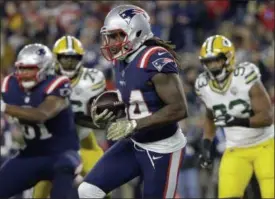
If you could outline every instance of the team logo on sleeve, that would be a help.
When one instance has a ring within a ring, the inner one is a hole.
[[[130,24],[131,19],[137,14],[141,14],[145,12],[144,11],[140,9],[129,9],[124,11],[120,13],[119,12],[119,16],[123,18],[125,20],[127,24]]]
[[[61,96],[64,97],[69,97],[70,96],[72,91],[70,87],[69,83],[68,83],[64,85],[64,88],[61,88],[59,91]]]
[[[158,59],[152,62],[153,66],[160,72],[165,65],[171,62],[174,62],[174,60],[170,58],[158,58]]]

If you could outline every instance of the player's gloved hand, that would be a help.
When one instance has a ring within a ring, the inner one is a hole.
[[[249,127],[250,125],[249,118],[237,118],[231,115],[227,114],[223,115],[222,115],[214,119],[214,122],[216,126],[223,127],[240,126]]]
[[[1,107],[1,113],[4,113],[6,108],[6,103],[1,99],[0,103],[1,105],[0,109]]]
[[[111,124],[108,128],[107,133],[107,139],[110,140],[114,141],[118,140],[122,138],[124,138],[131,134],[132,134],[135,129],[137,125],[136,121],[134,120],[121,120],[116,122],[115,122]]]
[[[114,113],[108,110],[107,109],[102,112],[103,113],[97,114],[96,112],[97,108],[94,104],[93,102],[91,109],[91,115],[93,122],[94,125],[99,128],[104,128],[108,125],[107,124],[115,120],[116,116],[114,115],[112,114]]]
[[[211,150],[211,141],[208,139],[204,139],[202,145],[202,152],[199,156],[199,163],[202,168],[208,169],[212,168],[212,162],[210,150]]]

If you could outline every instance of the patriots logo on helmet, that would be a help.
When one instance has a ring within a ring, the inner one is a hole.
[[[170,58],[160,58],[152,62],[153,66],[160,72],[162,69],[167,63],[174,62],[174,60]]]
[[[133,8],[131,9],[125,10],[119,14],[120,16],[121,17],[125,20],[127,24],[130,24],[131,20],[136,14],[140,14],[144,13],[144,11],[140,9]]]
[[[39,50],[38,49],[36,53],[41,56],[44,56],[46,53],[45,49],[41,48]]]

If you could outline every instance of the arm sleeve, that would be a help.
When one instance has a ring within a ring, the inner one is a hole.
[[[1,98],[5,103],[6,101],[6,95],[10,89],[11,85],[12,87],[11,83],[12,79],[13,81],[12,77],[13,79],[12,75],[9,75],[5,77],[1,83]]]
[[[175,59],[167,50],[163,48],[159,48],[148,57],[144,59],[148,62],[144,65],[144,69],[150,74],[150,77],[153,77],[155,74],[160,73],[179,73],[178,67],[175,61]]]
[[[261,81],[261,75],[258,67],[252,63],[246,62],[244,64],[243,62],[244,72],[243,78],[244,76],[244,82],[245,84],[248,88],[249,90],[256,82]]]

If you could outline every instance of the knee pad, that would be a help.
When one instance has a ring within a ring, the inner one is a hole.
[[[106,195],[106,193],[102,190],[96,186],[88,183],[86,182],[82,182],[84,183],[81,183],[78,189],[79,197],[80,198],[104,198]]]

